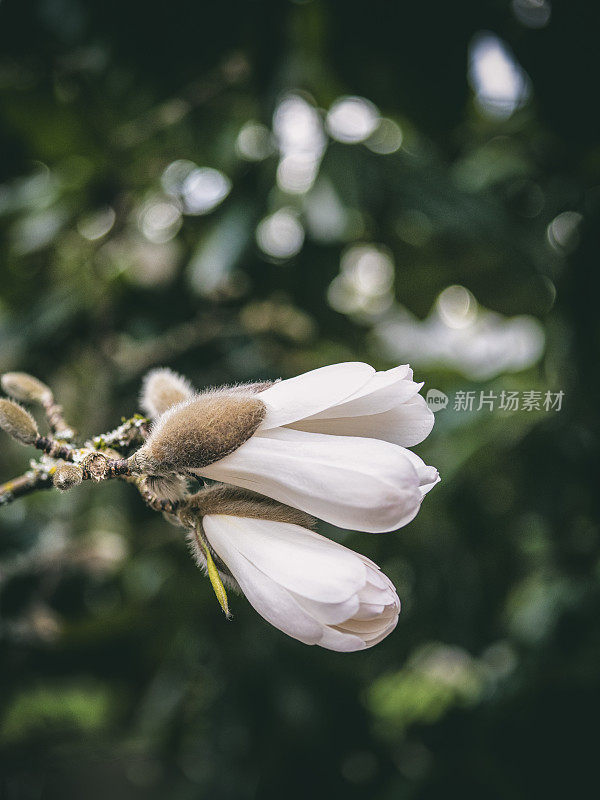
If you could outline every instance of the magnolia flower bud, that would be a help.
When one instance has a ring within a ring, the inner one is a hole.
[[[194,560],[209,578],[223,611],[230,617],[226,587],[242,591],[257,611],[274,626],[302,642],[341,652],[349,652],[372,647],[392,632],[398,621],[400,602],[393,584],[369,559],[310,530],[313,520],[302,513],[253,493],[226,486],[216,485],[202,490],[188,500],[178,513],[180,521],[188,530],[187,538]]]
[[[193,397],[194,391],[187,379],[167,368],[161,368],[150,371],[144,378],[140,398],[141,407],[148,417],[154,419],[173,406]]]
[[[81,483],[83,479],[83,471],[81,467],[75,464],[66,463],[60,465],[56,470],[53,476],[53,483],[56,488],[62,491],[65,491]]]
[[[52,399],[52,392],[50,388],[36,378],[26,373],[18,372],[12,372],[3,374],[0,381],[4,391],[12,397],[20,401],[30,402],[49,403]]]
[[[264,404],[255,396],[221,390],[209,392],[194,397],[169,409],[158,418],[145,444],[129,460],[132,472],[152,474],[166,474],[170,472],[183,472],[208,465],[223,458],[237,449],[254,434],[265,414]]]
[[[9,435],[21,442],[28,445],[34,445],[39,435],[37,425],[34,419],[26,410],[16,403],[10,400],[4,399],[0,399],[0,427],[6,431]]]

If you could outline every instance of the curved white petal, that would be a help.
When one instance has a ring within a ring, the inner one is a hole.
[[[315,414],[311,415],[310,419],[320,419],[344,417],[353,417],[381,413],[408,401],[418,393],[424,383],[416,383],[407,377],[409,370],[408,365],[403,365],[389,370],[375,373],[368,381],[349,397],[342,402],[330,406]]]
[[[419,484],[422,497],[424,497],[441,479],[437,469],[431,466],[426,465],[420,457],[412,451],[405,448],[401,448],[405,455],[411,462],[419,478]]]
[[[263,573],[237,550],[229,536],[230,526],[237,518],[229,516],[212,515],[203,517],[203,524],[206,535],[211,545],[232,573],[244,594],[257,612],[273,625],[291,636],[307,644],[314,644],[320,639],[322,632],[322,625],[300,606],[291,593]]]
[[[343,401],[358,390],[374,375],[375,371],[371,366],[360,362],[347,362],[316,369],[293,378],[277,382],[267,389],[257,394],[258,398],[263,401],[267,410],[265,418],[261,424],[260,429],[265,430],[297,421]]]
[[[303,597],[295,594],[296,599],[300,604],[304,608],[316,619],[322,623],[329,625],[334,625],[339,624],[359,613],[361,606],[358,594],[354,594],[350,599],[340,603],[323,603]]]
[[[354,652],[365,649],[368,646],[363,638],[352,633],[346,632],[337,627],[325,627],[322,637],[318,644],[327,649],[339,652]]]
[[[423,441],[431,432],[434,422],[434,415],[421,395],[417,394],[403,403],[384,412],[360,416],[353,416],[334,418],[324,418],[319,415],[294,423],[291,427],[298,430],[341,436],[361,436],[386,441],[406,447],[413,446]],[[331,410],[337,411],[340,407]]]
[[[303,527],[270,520],[239,518],[228,515],[208,515],[203,518],[204,531],[211,546],[229,569],[251,604],[271,624],[300,641],[340,652],[349,652],[371,647],[394,629],[398,618],[400,603],[392,583],[372,561]],[[347,595],[348,587],[353,587],[350,595],[339,602],[330,600],[333,596]],[[381,602],[374,604],[368,602],[373,597]],[[338,586],[332,595],[331,585]]]
[[[410,522],[418,512],[421,500],[420,482],[411,459],[403,448],[374,439],[329,436],[284,428],[257,433],[233,453],[217,462],[194,472],[200,475],[255,491],[314,515],[336,526],[370,532],[381,532],[394,530]]]
[[[260,519],[228,517],[227,536],[232,546],[266,575],[294,593],[306,598],[328,603],[341,603],[350,598],[364,586],[367,580],[367,569],[365,564],[351,551],[330,540],[297,525]],[[211,514],[210,520],[218,517]]]

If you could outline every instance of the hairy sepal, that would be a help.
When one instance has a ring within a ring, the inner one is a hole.
[[[157,419],[144,446],[131,457],[132,470],[149,474],[166,474],[170,472],[182,472],[207,466],[223,458],[236,450],[254,434],[265,415],[265,406],[259,398],[250,393],[213,390],[196,396],[169,409]]]
[[[186,527],[190,527],[199,519],[208,515],[224,515],[248,518],[257,518],[298,525],[305,528],[312,528],[316,523],[315,518],[300,510],[283,504],[262,495],[236,487],[217,484],[204,488],[189,498],[179,513],[180,520]]]

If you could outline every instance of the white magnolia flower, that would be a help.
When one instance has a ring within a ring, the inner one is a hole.
[[[417,514],[423,497],[439,480],[439,473],[406,448],[423,440],[433,427],[433,415],[418,392],[422,385],[414,382],[408,365],[378,373],[367,364],[350,362],[321,368],[291,379],[278,382],[254,395],[266,406],[266,414],[253,435],[232,453],[206,466],[192,470],[198,475],[249,489],[305,511],[337,526],[371,532],[395,530],[411,521]]]
[[[361,650],[377,644],[396,627],[401,604],[392,583],[369,559],[304,527],[280,521],[233,516],[225,514],[210,514],[203,517],[202,526],[208,544],[233,577],[256,611],[275,627],[301,642],[343,652]],[[199,564],[205,566],[206,560],[197,532],[191,531],[190,540]]]

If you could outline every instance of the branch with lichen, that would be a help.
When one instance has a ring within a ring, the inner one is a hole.
[[[30,468],[27,472],[0,485],[0,506],[37,491],[54,487],[64,491],[86,480],[98,482],[115,478],[126,478],[136,485],[145,501],[153,507],[158,507],[156,498],[143,478],[132,476],[127,456],[144,442],[149,432],[149,420],[140,414],[124,420],[113,430],[93,437],[80,446],[73,443],[74,430],[65,420],[61,406],[56,403],[51,389],[36,378],[25,373],[16,372],[3,375],[0,382],[4,391],[14,399],[0,399],[0,426],[13,438],[23,444],[34,447],[43,453],[38,460],[32,460]],[[49,429],[49,433],[41,436],[36,422],[29,412],[15,400],[39,406],[43,410]],[[159,510],[170,510],[161,506]]]
[[[22,475],[0,484],[0,506],[8,503],[42,489],[49,489],[54,485],[51,472],[47,470],[38,468],[33,468]]]

